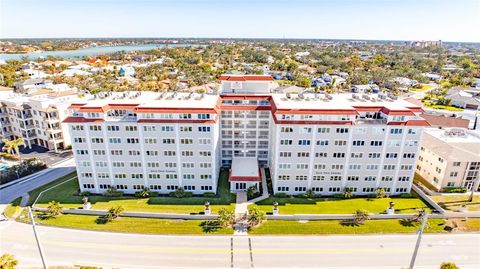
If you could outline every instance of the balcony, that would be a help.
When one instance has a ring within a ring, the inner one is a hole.
[[[358,125],[383,125],[387,124],[387,119],[374,119],[364,118],[360,118],[355,121],[355,123]]]
[[[127,115],[125,116],[108,116],[106,117],[106,121],[110,121],[121,122],[119,121],[126,122],[136,122],[137,120],[137,116]]]

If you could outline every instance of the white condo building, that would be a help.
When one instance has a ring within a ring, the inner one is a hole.
[[[108,93],[94,101],[72,104],[69,109],[70,115],[64,122],[68,124],[77,165],[81,191],[100,193],[112,186],[127,193],[132,193],[146,187],[153,191],[168,193],[180,187],[197,194],[216,190],[220,166],[231,166],[229,178],[232,191],[243,190],[260,182],[259,166],[269,167],[275,192],[294,194],[311,190],[324,195],[340,193],[349,187],[357,195],[373,194],[377,188],[383,188],[391,194],[410,192],[422,130],[428,123],[419,116],[423,109],[413,104],[382,94],[361,95],[353,94],[338,94],[332,95],[317,93],[283,94],[271,93],[277,85],[270,76],[246,75],[224,75],[219,78],[221,82],[220,94],[138,92],[134,93]]]

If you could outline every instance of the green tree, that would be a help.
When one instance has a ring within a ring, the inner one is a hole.
[[[307,88],[311,86],[311,82],[309,78],[305,76],[298,76],[295,80],[295,85],[298,85],[296,86]]]
[[[48,203],[48,207],[47,207],[49,214],[50,217],[56,217],[62,214],[63,207],[59,202],[55,201],[52,201]]]
[[[266,220],[266,216],[265,212],[259,209],[258,207],[254,206],[248,210],[247,221],[251,228],[260,224],[264,221]]]
[[[354,195],[351,188],[345,188],[344,191],[344,195],[343,193],[344,198],[348,199],[353,198]]]
[[[218,220],[219,224],[223,227],[227,227],[233,225],[235,221],[235,216],[234,211],[226,208],[221,208],[218,213],[219,215]]]
[[[458,269],[458,267],[455,263],[449,262],[443,262],[440,267],[439,269]]]
[[[1,256],[0,257],[0,269],[14,269],[18,264],[18,260],[16,260],[14,256],[11,254],[6,253]]]
[[[8,153],[9,154],[16,154],[19,158],[20,156],[20,154],[19,147],[23,145],[24,147],[25,145],[23,138],[19,138],[12,140],[8,140],[7,138],[3,138],[2,141],[4,144],[2,150]]]

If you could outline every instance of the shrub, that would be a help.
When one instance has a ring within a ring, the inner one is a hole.
[[[169,196],[179,198],[191,197],[193,194],[190,192],[186,192],[182,187],[178,187],[174,192],[170,192],[169,195]]]
[[[344,198],[344,194],[335,194],[334,193],[333,198],[336,198],[340,199]]]
[[[448,188],[443,188],[442,191],[446,193],[465,193],[467,192],[467,188],[459,187],[446,187]]]
[[[404,198],[411,198],[414,196],[410,193],[403,193],[399,195],[399,197]]]
[[[287,196],[287,194],[285,193],[277,193],[273,196],[279,198],[286,198]]]
[[[149,191],[151,192],[147,192],[149,193],[149,197],[158,197],[159,195],[159,193],[157,192]]]
[[[308,198],[308,197],[306,193],[304,194],[298,194],[294,196],[298,198],[304,198],[302,199]]]
[[[148,188],[143,188],[141,191],[135,192],[135,197],[140,198],[148,198],[150,195],[148,191]]]
[[[105,193],[104,191],[104,196],[109,197],[119,197],[123,196],[123,192],[122,191],[118,191],[115,187],[110,187]]]
[[[353,192],[351,188],[345,188],[343,195],[343,198],[349,199],[354,197],[354,196]]]
[[[202,195],[205,197],[210,197],[208,198],[212,197],[215,197],[216,194],[213,192],[206,192]]]
[[[80,193],[80,196],[87,196],[87,197],[91,195],[92,194],[88,191],[84,191]]]
[[[0,268],[3,269],[14,269],[18,264],[19,263],[12,254],[11,254],[6,253],[1,256],[0,257]]]
[[[458,269],[458,267],[455,263],[449,262],[443,262],[440,267],[440,269]]]
[[[260,193],[259,192],[256,187],[252,186],[247,189],[247,196],[249,200],[259,196]]]
[[[44,169],[47,168],[46,164],[39,160],[35,158],[30,158],[32,159],[27,159],[18,164],[11,167],[1,173],[0,178],[0,184],[4,184],[22,177],[24,177]]]

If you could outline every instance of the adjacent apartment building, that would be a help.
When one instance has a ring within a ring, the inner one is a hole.
[[[0,136],[3,138],[14,139],[19,137],[23,138],[26,147],[31,148],[34,144],[54,151],[58,151],[70,145],[69,133],[66,126],[62,122],[67,116],[67,109],[70,103],[81,100],[74,91],[63,91],[59,92],[49,89],[40,89],[28,94],[15,93],[12,91],[0,91]]]
[[[219,169],[223,166],[231,167],[229,177],[232,192],[260,184],[260,167],[270,168],[275,193],[301,194],[309,190],[325,195],[340,193],[349,188],[358,195],[372,194],[379,188],[383,188],[391,194],[410,192],[421,137],[423,128],[429,124],[419,116],[423,109],[418,106],[385,94],[336,94],[312,93],[284,94],[272,93],[277,86],[270,76],[248,75],[224,75],[219,78],[221,86],[218,94],[130,92],[126,93],[107,93],[98,96],[95,101],[72,104],[69,108],[70,115],[64,122],[68,124],[76,161],[81,190],[100,193],[112,186],[130,194],[145,187],[161,193],[167,193],[181,187],[194,193],[216,191]]]
[[[475,131],[457,128],[445,129],[433,129],[427,128],[424,132],[416,168],[416,172],[430,183],[438,191],[444,188],[453,187],[464,187],[470,190],[480,178],[480,131]]]

